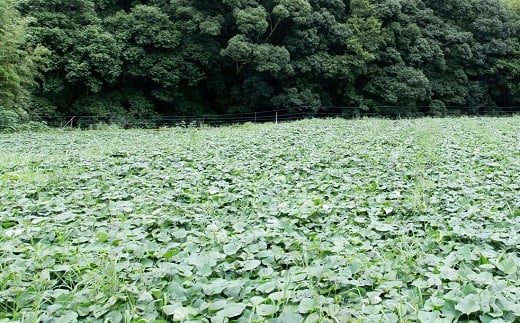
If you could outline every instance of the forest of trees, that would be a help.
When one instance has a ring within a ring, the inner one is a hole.
[[[240,113],[277,109],[316,112],[339,106],[353,108],[349,113],[356,111],[405,115],[461,113],[470,114],[507,107],[520,111],[520,80],[519,1],[479,0],[144,0],[1,0],[0,5],[0,110],[30,119],[47,116],[96,115],[109,116],[131,124],[137,120],[151,120],[161,115],[186,115]]]

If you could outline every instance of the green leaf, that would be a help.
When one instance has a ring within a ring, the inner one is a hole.
[[[123,316],[121,312],[119,311],[112,311],[106,315],[105,318],[107,320],[112,323],[119,323],[123,321]]]
[[[256,308],[256,313],[260,316],[270,316],[274,314],[278,311],[278,306],[269,304],[258,304]]]
[[[513,273],[517,272],[518,267],[517,266],[515,262],[512,258],[506,256],[502,259],[496,264],[497,268],[503,272],[507,275],[513,274]]]
[[[217,300],[209,305],[208,309],[211,311],[217,311],[222,309],[226,306],[227,302],[226,300]]]
[[[18,224],[17,222],[13,221],[2,221],[1,223],[0,221],[2,229],[7,229],[12,227]]]
[[[440,317],[439,314],[441,314],[437,311],[431,312],[419,311],[418,316],[418,318],[419,322],[424,323],[430,323],[435,321],[436,320]]]
[[[261,263],[261,261],[256,259],[251,259],[253,260],[249,260],[245,262],[244,262],[243,266],[243,270],[248,271],[253,270],[258,267]]]
[[[299,313],[305,314],[311,312],[317,308],[318,304],[315,298],[304,298],[300,300],[300,302],[298,308]]]
[[[63,223],[72,221],[74,219],[75,215],[71,212],[65,212],[57,215],[54,219],[58,222],[63,222]]]
[[[375,230],[382,232],[386,232],[393,231],[395,229],[393,225],[384,223],[377,223],[376,227],[375,225]]]
[[[209,283],[207,283],[202,286],[203,290],[206,295],[214,295],[222,293],[222,291],[226,288],[227,284],[226,280],[222,279],[217,279]]]
[[[276,302],[277,301],[279,301],[285,298],[285,292],[283,291],[276,291],[278,292],[274,292],[268,295],[268,298]]]
[[[246,307],[246,304],[240,303],[227,303],[222,310],[217,313],[218,316],[230,318],[236,317],[242,314],[242,313]]]
[[[174,314],[175,310],[179,307],[176,305],[166,305],[162,307],[162,311],[167,315],[169,316]]]
[[[192,315],[194,315],[198,313],[198,312],[195,308],[189,307],[178,307],[172,312],[173,318],[171,318],[175,321],[184,321]]]
[[[77,322],[78,320],[78,315],[77,313],[72,311],[69,311],[65,313],[65,315],[59,317],[54,320],[54,322],[62,323],[73,322]]]
[[[483,272],[473,275],[469,276],[469,278],[473,281],[478,284],[483,284],[490,285],[494,282],[492,273],[485,271],[487,272]]]
[[[236,243],[229,243],[224,245],[223,248],[223,252],[228,256],[236,254],[240,249],[242,245],[243,244],[239,243],[235,242]]]
[[[265,302],[267,299],[265,297],[259,296],[253,296],[249,298],[249,304],[253,305],[255,307],[260,304]]]
[[[264,293],[269,293],[273,291],[276,287],[276,283],[274,281],[270,281],[265,283],[264,283],[258,286],[257,289],[259,292]]]
[[[311,267],[307,268],[307,272],[310,277],[315,277],[319,278],[323,274],[324,268],[321,266],[313,266],[315,267]]]
[[[105,231],[101,231],[95,234],[97,235],[95,236],[97,240],[103,243],[107,241],[108,239],[108,233],[104,232]]]
[[[170,316],[174,315],[180,311],[182,312],[182,308],[183,308],[181,303],[177,303],[173,304],[163,305],[162,310],[166,315]]]
[[[320,322],[320,314],[316,312],[312,312],[305,318],[304,323],[316,323]]]
[[[174,256],[178,253],[178,250],[173,249],[168,251],[163,255],[163,258],[166,260],[168,260]]]
[[[459,301],[455,307],[455,309],[463,313],[464,314],[468,314],[479,311],[480,309],[480,301],[478,296],[473,294],[471,294],[466,296],[461,300]]]
[[[289,312],[285,311],[274,321],[277,323],[301,323],[304,321],[304,317],[301,315],[297,313]]]

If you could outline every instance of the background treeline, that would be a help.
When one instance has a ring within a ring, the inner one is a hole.
[[[128,125],[174,114],[198,115],[205,113],[227,114],[279,109],[313,112],[336,106],[355,107],[344,111],[404,115],[462,113],[467,114],[520,105],[520,55],[518,1],[474,0],[192,0],[1,0],[0,5],[0,103],[5,118],[7,110],[29,118],[48,116],[96,115],[109,117],[112,122]]]

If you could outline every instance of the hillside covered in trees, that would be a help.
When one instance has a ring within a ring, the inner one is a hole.
[[[241,113],[281,108],[312,112],[336,106],[348,106],[363,111],[404,115],[458,113],[474,113],[499,107],[514,107],[520,105],[520,55],[518,1],[508,3],[495,0],[266,0],[5,0],[0,3],[0,109],[26,113],[33,118],[46,115],[98,115],[119,117],[127,122],[171,114],[195,115],[205,113]]]

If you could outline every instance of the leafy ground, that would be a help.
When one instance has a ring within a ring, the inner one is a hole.
[[[520,320],[520,117],[400,120],[310,120],[284,124],[249,125],[225,128],[179,129],[160,131],[80,131],[0,135],[0,321],[49,322],[159,322],[163,321],[216,322],[234,321],[243,322],[449,322],[454,321],[511,322]]]

